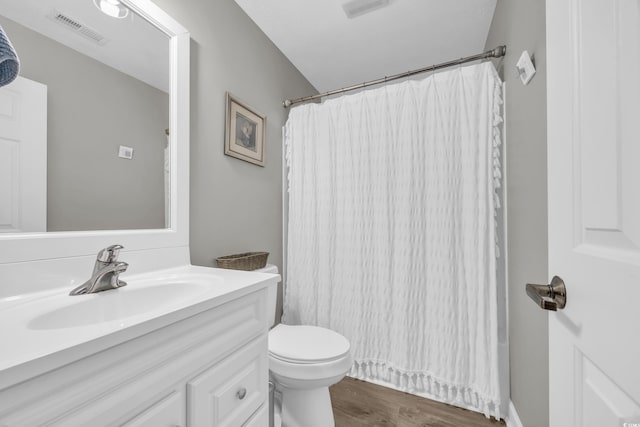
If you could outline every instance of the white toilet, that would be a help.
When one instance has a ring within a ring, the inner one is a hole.
[[[328,387],[340,381],[350,369],[352,364],[349,341],[341,335],[328,329],[314,326],[292,326],[279,324],[269,332],[269,363],[270,375],[281,397],[281,418],[283,427],[334,427],[334,420]]]
[[[328,329],[315,326],[294,326],[279,324],[270,330],[268,340],[270,377],[276,388],[276,392],[280,395],[280,417],[282,421],[282,427],[331,427],[335,426],[329,391],[329,387],[342,379],[351,368],[352,360],[349,341],[341,335]],[[277,267],[269,267],[261,271],[277,273]]]

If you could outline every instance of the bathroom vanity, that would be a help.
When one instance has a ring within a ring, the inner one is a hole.
[[[0,425],[5,426],[217,426],[267,426],[268,383],[267,332],[273,321],[275,288],[279,275],[185,266],[128,277],[128,287],[89,295],[69,296],[66,288],[38,293],[0,303],[0,320],[4,350],[0,356]],[[138,294],[150,303],[137,308]]]

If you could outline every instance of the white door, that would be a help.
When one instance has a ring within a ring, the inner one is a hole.
[[[0,232],[31,232],[46,231],[47,159],[47,89],[45,85],[19,76],[14,82],[0,89]]]
[[[549,258],[550,277],[558,274],[566,284],[567,300],[565,309],[549,313],[550,427],[615,427],[640,426],[640,0],[547,0],[548,124]]]

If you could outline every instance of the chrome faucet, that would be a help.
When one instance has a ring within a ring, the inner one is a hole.
[[[119,274],[127,270],[128,266],[126,262],[117,261],[119,251],[124,247],[120,245],[112,245],[100,251],[97,256],[91,278],[71,291],[69,295],[79,295],[99,292],[126,286],[126,282],[119,280]]]

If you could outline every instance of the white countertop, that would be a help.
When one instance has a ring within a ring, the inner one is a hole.
[[[69,296],[70,288],[59,288],[0,299],[0,340],[2,347],[0,354],[0,390],[77,360],[245,295],[276,284],[280,279],[280,275],[200,267],[188,265],[180,267],[134,275],[120,275],[129,284],[122,288],[87,295]]]

